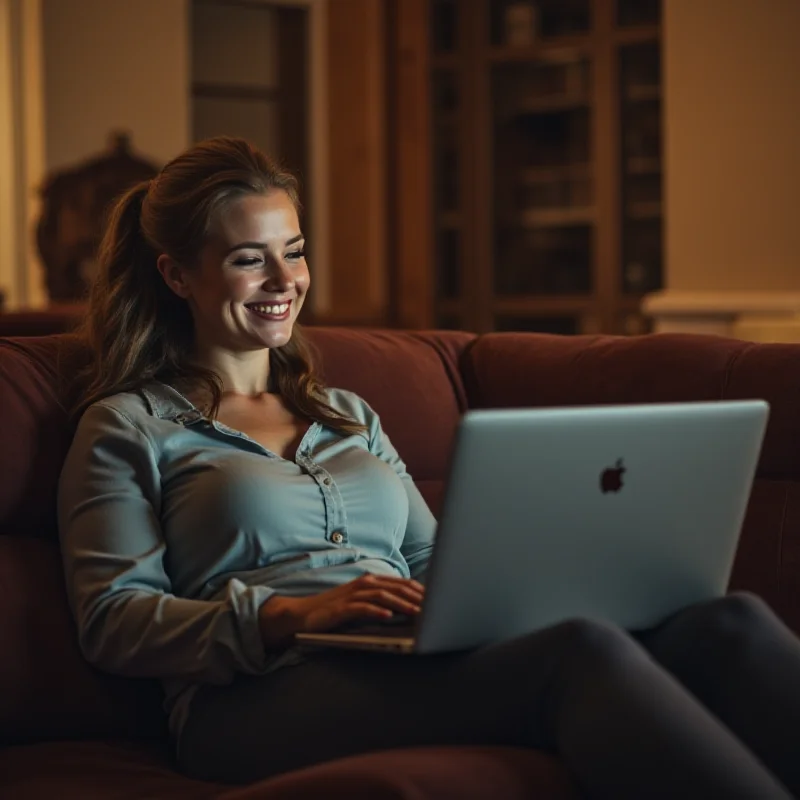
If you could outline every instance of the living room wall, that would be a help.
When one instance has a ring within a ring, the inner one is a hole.
[[[162,164],[189,143],[188,0],[137,0],[131,3],[112,0],[42,0],[42,29],[44,64],[46,166],[49,171],[71,165],[104,149],[109,131],[121,128],[131,130],[134,150]]]
[[[667,284],[670,290],[706,290],[773,291],[800,290],[800,243],[796,234],[800,217],[800,51],[800,4],[795,0],[664,0],[665,159],[666,163]]]

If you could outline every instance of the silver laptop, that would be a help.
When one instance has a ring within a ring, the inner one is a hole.
[[[685,606],[722,595],[726,590],[770,409],[765,402],[756,400],[624,406],[469,411],[462,418],[456,438],[445,500],[426,581],[426,594],[420,614],[406,627],[381,623],[295,637],[306,644],[424,654],[466,649],[514,637],[572,618],[602,619],[631,630],[650,628]]]

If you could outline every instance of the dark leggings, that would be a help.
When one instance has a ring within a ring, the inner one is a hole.
[[[737,594],[683,611],[658,628],[633,637],[616,628],[587,621],[570,621],[508,642],[465,653],[420,657],[317,650],[306,662],[263,677],[243,677],[228,687],[204,687],[196,696],[179,745],[180,766],[191,776],[230,783],[248,782],[337,757],[396,747],[435,744],[492,744],[521,745],[557,753],[585,794],[593,798],[746,798],[762,800],[800,795],[800,641],[754,596]]]

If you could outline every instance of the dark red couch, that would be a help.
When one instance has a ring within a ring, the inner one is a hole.
[[[136,798],[345,798],[356,800],[451,798],[567,798],[575,795],[558,762],[542,754],[502,748],[435,748],[377,753],[323,765],[249,787],[234,789],[185,780],[171,766],[157,686],[152,682],[117,679],[95,672],[80,657],[65,601],[55,530],[55,484],[71,433],[56,401],[57,369],[70,375],[70,359],[56,359],[66,340],[63,336],[0,339],[0,418],[4,427],[0,456],[0,798]],[[412,333],[319,329],[309,332],[320,349],[328,382],[357,391],[377,408],[386,427],[434,510],[440,504],[448,454],[459,415],[467,406],[531,406],[763,397],[772,404],[772,416],[731,584],[759,593],[798,631],[800,619],[800,345],[758,345],[707,337],[654,336],[630,339],[599,337],[566,338],[529,334]]]

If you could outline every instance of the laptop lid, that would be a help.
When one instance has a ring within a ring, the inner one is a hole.
[[[684,606],[725,593],[768,417],[768,404],[757,400],[681,404],[471,411],[462,418],[451,463],[451,473],[428,578],[428,591],[416,645],[417,652],[435,652],[472,647],[521,634],[574,617],[603,619],[630,629],[647,629]]]

